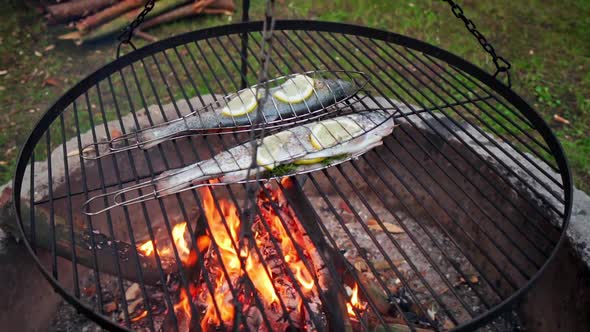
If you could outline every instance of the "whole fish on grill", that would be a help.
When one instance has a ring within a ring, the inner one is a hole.
[[[268,89],[268,96],[264,104],[257,107],[251,111],[236,116],[223,113],[224,106],[233,99],[239,98],[239,93],[219,103],[220,107],[215,108],[211,105],[204,110],[178,120],[173,121],[165,125],[141,130],[134,134],[140,148],[147,149],[157,145],[173,137],[181,136],[196,130],[235,127],[255,124],[258,112],[262,112],[263,120],[268,123],[279,120],[291,118],[313,112],[329,106],[355,94],[358,88],[352,82],[339,79],[325,79],[317,78],[313,80],[313,93],[300,102],[286,102],[275,97],[274,93],[280,90],[282,85]],[[250,87],[251,91],[256,91],[258,102],[260,102],[264,93],[264,89]],[[120,137],[119,142],[123,141]]]
[[[256,169],[247,170],[252,167],[253,149],[251,142],[239,145],[219,153],[212,158],[181,168],[166,171],[154,179],[156,190],[160,196],[171,194],[188,187],[195,183],[218,177],[221,182],[231,183],[247,179],[248,175],[253,176],[258,172],[268,172],[272,175],[273,171],[285,165],[289,165],[289,171],[295,173],[333,164],[358,156],[377,146],[381,145],[383,138],[391,134],[394,127],[394,122],[390,112],[383,110],[359,112],[321,121],[310,123],[284,130],[264,138],[259,144],[257,150]],[[333,142],[330,146],[319,146],[318,141],[323,141],[313,136],[315,132],[325,136],[324,141]],[[340,124],[343,129],[337,129]]]

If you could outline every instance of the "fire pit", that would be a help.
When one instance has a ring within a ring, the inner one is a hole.
[[[366,72],[372,78],[357,97],[368,108],[392,108],[398,126],[382,145],[354,160],[316,172],[256,183],[256,197],[248,196],[246,184],[219,185],[214,183],[196,189],[91,216],[85,215],[81,206],[91,197],[129,187],[169,169],[194,163],[247,140],[249,133],[198,135],[171,140],[149,150],[127,151],[96,160],[83,159],[85,146],[110,140],[135,130],[178,118],[253,82],[258,71],[262,24],[255,22],[206,29],[158,42],[119,58],[75,86],[46,113],[24,146],[15,176],[15,206],[26,243],[34,257],[43,248],[52,254],[49,263],[38,261],[41,271],[63,297],[103,327],[115,330],[185,331],[212,330],[367,330],[422,331],[476,328],[490,322],[491,330],[512,320],[502,316],[541,274],[561,243],[571,208],[571,178],[561,147],[542,119],[509,88],[464,60],[417,40],[382,31],[342,24],[302,21],[276,21],[269,73],[269,78],[313,70],[345,70]],[[244,247],[238,242],[241,222],[251,217],[253,246]],[[58,274],[60,264],[71,264],[72,274]],[[100,209],[109,202],[97,200],[91,204]]]

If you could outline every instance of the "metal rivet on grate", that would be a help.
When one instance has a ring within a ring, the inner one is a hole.
[[[212,185],[89,216],[83,213],[82,204],[90,198],[134,186],[168,170],[201,161],[249,139],[249,131],[186,136],[146,149],[127,150],[98,159],[85,158],[87,146],[116,139],[140,130],[185,116],[240,90],[243,82],[254,85],[260,65],[261,23],[249,23],[208,29],[165,40],[124,56],[78,84],[48,111],[25,144],[15,175],[15,204],[27,244],[34,252],[49,250],[51,259],[39,262],[42,272],[66,299],[98,323],[110,329],[186,330],[217,329],[333,329],[337,326],[359,330],[404,326],[411,330],[442,330],[454,327],[471,328],[491,322],[490,329],[505,325],[499,317],[539,276],[562,240],[571,207],[571,178],[563,152],[545,123],[525,102],[492,77],[455,56],[418,41],[382,31],[331,23],[277,20],[268,72],[270,78],[311,71],[341,71],[366,73],[371,78],[360,88],[358,104],[370,109],[395,109],[396,130],[378,147],[346,163],[280,181],[259,182],[257,201],[249,202],[244,183]],[[232,235],[242,216],[253,215],[256,245],[244,256]],[[247,75],[242,75],[241,49],[242,33],[247,33]],[[109,203],[100,199],[91,203],[97,210]]]

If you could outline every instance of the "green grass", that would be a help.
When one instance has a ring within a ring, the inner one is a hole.
[[[585,0],[466,1],[460,1],[467,15],[474,20],[478,27],[495,46],[498,53],[510,60],[513,65],[513,88],[531,104],[551,126],[562,143],[574,172],[576,184],[584,190],[590,190],[590,17],[590,2]],[[9,72],[0,78],[0,184],[11,178],[18,151],[31,128],[44,111],[71,86],[93,71],[114,59],[116,42],[110,41],[78,47],[69,42],[57,40],[57,36],[66,31],[64,27],[46,27],[41,16],[18,0],[7,0],[0,15],[0,69]],[[491,61],[464,27],[450,12],[446,4],[439,1],[363,1],[343,0],[321,1],[284,0],[277,2],[277,16],[284,18],[304,18],[353,23],[392,31],[420,39],[449,50],[488,70],[494,70]],[[162,39],[179,33],[240,20],[238,13],[233,16],[204,17],[181,21],[148,31]],[[481,112],[481,120],[502,134],[517,130],[501,116],[490,116]],[[189,86],[186,92],[189,96],[211,92],[201,84],[195,88]],[[252,16],[260,19],[264,9],[262,0],[253,3]],[[114,119],[113,100],[105,100],[107,119]],[[91,128],[84,108],[79,117],[83,129]],[[556,113],[571,121],[570,125],[559,124],[552,119]],[[73,118],[65,118],[66,134],[73,135]],[[221,63],[212,63],[203,79],[221,68]],[[59,142],[59,126],[51,129],[55,145]],[[60,83],[58,87],[45,84],[46,78],[57,78]],[[115,94],[120,95],[121,81],[114,75]],[[135,109],[143,107],[139,96],[132,94]],[[158,94],[166,95],[165,87],[157,85]],[[176,89],[170,99],[182,98]],[[222,82],[230,92],[234,87],[228,82]],[[422,100],[436,98],[430,92]],[[375,50],[381,57],[388,56],[381,50]],[[141,88],[149,90],[147,83],[141,82]],[[220,92],[216,82],[210,89]],[[130,106],[118,100],[122,109]],[[505,112],[506,117],[514,120],[512,113]],[[55,49],[44,51],[49,45],[55,45]],[[139,46],[145,45],[145,41],[138,41]],[[453,93],[453,97],[460,98],[460,94]],[[468,87],[472,83],[462,80]],[[503,125],[497,124],[499,118]]]

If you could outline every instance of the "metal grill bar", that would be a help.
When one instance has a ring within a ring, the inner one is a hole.
[[[50,214],[50,228],[53,237],[51,245],[52,261],[52,273],[54,278],[58,279],[57,264],[56,245],[55,230],[55,226],[53,198],[53,177],[52,173],[51,152],[51,135],[50,131],[47,131],[45,136],[46,138],[47,164],[47,170],[49,186],[48,195],[49,202],[50,208],[49,210]]]
[[[72,210],[72,204],[71,197],[69,194],[66,201],[67,215],[67,221],[69,225],[69,232],[71,244],[72,257],[71,261],[72,265],[73,275],[74,295],[79,298],[80,296],[79,281],[77,261],[77,256],[75,248],[76,243],[74,236],[74,230]],[[65,130],[65,124],[63,112],[60,116],[60,125],[62,141],[64,142],[66,141]],[[65,178],[66,185],[66,189],[69,193],[71,189],[69,176]],[[64,166],[66,174],[69,174],[69,170],[67,158],[64,158]],[[64,155],[67,155],[66,147],[65,144],[62,144],[62,151]]]
[[[31,210],[29,220],[30,228],[30,232],[29,236],[32,249],[36,252],[36,238],[35,215],[35,203],[34,205],[35,197],[34,185],[35,171],[35,154],[34,151],[31,155],[29,166],[30,168],[29,201],[30,208]]]
[[[96,250],[96,244],[94,240],[94,236],[90,236],[89,241],[92,248],[92,260],[94,276],[94,285],[96,290],[101,290],[100,273],[98,266],[98,260]],[[82,148],[80,128],[77,105],[76,99],[72,103],[73,116],[76,129],[76,137],[79,150]],[[86,176],[86,171],[84,162],[79,155],[79,160],[82,179],[82,185],[85,198],[88,198],[88,194]],[[86,216],[85,218],[86,226],[90,234],[94,234],[93,226],[90,217]],[[98,303],[98,307],[102,309],[104,305],[103,303],[102,292],[97,292]],[[33,183],[33,177],[31,173],[31,180]],[[34,209],[34,205],[31,205],[31,209]],[[33,193],[30,197],[34,197]],[[30,214],[34,216],[34,213]],[[33,186],[32,182],[31,189]]]

